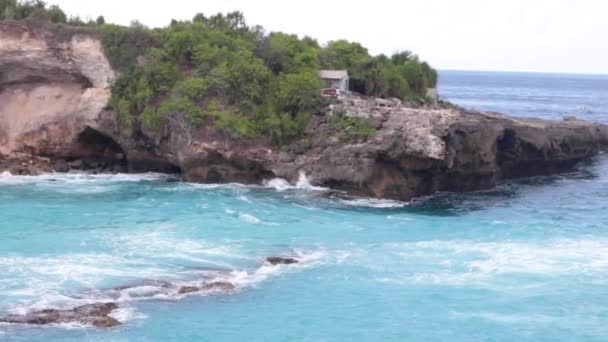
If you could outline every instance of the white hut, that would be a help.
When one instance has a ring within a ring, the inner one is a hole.
[[[319,70],[319,76],[322,82],[323,89],[334,89],[341,93],[349,91],[349,76],[347,70]]]

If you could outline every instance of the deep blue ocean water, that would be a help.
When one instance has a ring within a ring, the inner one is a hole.
[[[561,119],[565,116],[575,116],[582,119],[601,122],[608,122],[608,75],[553,74],[547,73],[454,71],[441,71],[439,88],[440,96],[467,108],[482,110],[503,112],[511,115],[527,117],[536,117],[546,119]]]
[[[387,201],[347,201],[332,197],[320,189],[312,189],[303,181],[294,188],[276,180],[264,187],[201,185],[172,182],[163,175],[50,175],[35,177],[0,176],[0,313],[67,307],[111,300],[122,303],[115,315],[124,325],[109,330],[71,325],[47,327],[0,325],[0,341],[490,341],[608,341],[608,156],[600,155],[567,174],[505,182],[495,190],[466,194],[441,194],[410,205]],[[608,80],[600,77],[488,73],[466,73],[442,72],[441,95],[466,107],[559,119],[564,111],[591,120],[606,121]],[[240,285],[236,293],[181,296],[149,285],[152,280],[188,285],[204,279],[228,280]],[[303,261],[297,266],[264,266],[263,258],[273,255],[297,256]],[[140,284],[129,290],[111,289]]]

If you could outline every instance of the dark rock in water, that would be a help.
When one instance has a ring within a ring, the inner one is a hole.
[[[222,281],[219,281],[206,284],[201,287],[189,286],[181,286],[178,292],[180,294],[186,294],[205,291],[221,291],[226,292],[231,291],[236,289],[236,287],[233,283]]]
[[[236,289],[236,287],[233,283],[221,281],[217,281],[219,282],[214,282],[207,284],[204,285],[201,289],[201,290],[206,291],[215,290],[226,291],[230,291]]]
[[[191,293],[198,292],[202,289],[201,288],[192,286],[181,286],[178,292],[180,294],[187,294]]]
[[[298,259],[287,257],[269,257],[265,260],[272,265],[287,265],[299,263]]]
[[[102,328],[108,328],[120,325],[119,321],[109,316],[112,311],[118,308],[117,303],[99,303],[80,306],[75,308],[66,310],[48,309],[34,312],[23,315],[9,315],[4,317],[0,317],[0,323],[23,324],[43,325],[67,323],[79,323]]]

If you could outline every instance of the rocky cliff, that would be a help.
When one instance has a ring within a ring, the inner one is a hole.
[[[123,159],[119,147],[93,128],[98,125],[99,119],[111,95],[110,86],[116,75],[104,54],[100,40],[89,31],[29,21],[19,22],[4,21],[0,25],[0,154],[6,158],[27,159],[27,156],[48,157],[59,159],[98,158]]]
[[[305,138],[279,151],[263,139],[245,139],[232,137],[211,126],[205,126],[193,132],[185,132],[177,125],[167,125],[161,137],[150,138],[143,131],[128,137],[121,134],[111,112],[105,109],[111,95],[110,86],[116,75],[104,53],[102,44],[94,32],[81,29],[9,21],[0,23],[0,169],[20,173],[88,168],[107,171],[164,171],[181,172],[186,180],[198,182],[234,182],[257,183],[277,176],[295,182],[300,172],[305,172],[314,184],[346,191],[351,194],[405,200],[439,191],[465,191],[489,188],[502,179],[558,172],[569,169],[581,160],[593,156],[608,145],[608,127],[574,119],[560,122],[512,118],[494,113],[471,112],[448,104],[432,105],[404,104],[397,100],[351,97],[334,102],[326,112],[317,114],[310,121]],[[375,132],[367,137],[352,136],[347,128],[332,124],[335,117],[363,119]]]

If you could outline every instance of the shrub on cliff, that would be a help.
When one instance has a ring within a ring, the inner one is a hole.
[[[138,57],[145,55],[149,49],[159,45],[158,40],[154,33],[144,28],[134,27],[126,27],[115,25],[102,25],[97,28],[102,34],[102,39],[105,51],[112,66],[119,71],[126,71],[132,69],[137,65]]]
[[[354,142],[368,139],[374,136],[376,132],[376,129],[370,125],[369,121],[365,119],[356,117],[348,117],[341,115],[333,115],[330,121],[332,128],[336,130],[338,136],[347,141]]]
[[[111,105],[126,135],[142,126],[150,134],[162,134],[164,126],[187,123],[190,128],[210,123],[229,134],[249,137],[264,136],[281,146],[303,136],[310,115],[321,110],[325,105],[320,95],[321,82],[316,74],[320,68],[347,69],[351,76],[351,90],[367,95],[408,99],[425,97],[427,88],[434,87],[437,81],[437,73],[408,50],[391,56],[373,56],[362,44],[341,40],[330,42],[324,47],[312,38],[274,32],[266,34],[260,26],[248,26],[241,12],[207,16],[199,13],[190,21],[172,21],[168,28],[150,29],[135,21],[130,27],[106,24],[102,16],[95,21],[83,22],[79,17],[69,17],[57,6],[47,7],[42,0],[0,0],[0,13],[4,18],[21,19],[34,15],[75,26],[89,26],[100,33],[109,62],[121,73],[112,88]],[[335,126],[354,132],[355,137],[368,136],[371,131],[358,120],[336,121]]]
[[[11,0],[0,0],[0,19],[12,19],[19,20],[32,17],[41,20],[48,20],[54,23],[67,23],[67,17],[64,11],[58,5],[53,5],[47,8],[46,2],[39,0],[27,0],[23,1]]]

